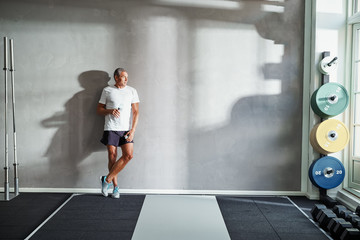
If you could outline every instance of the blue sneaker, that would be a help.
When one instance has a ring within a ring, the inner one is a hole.
[[[115,187],[114,187],[113,191],[112,198],[116,198],[116,199],[120,198],[120,195],[118,186],[117,186]]]
[[[103,196],[107,197],[108,195],[108,190],[111,184],[106,182],[106,176],[103,176],[100,178],[101,182],[101,191],[103,195]]]

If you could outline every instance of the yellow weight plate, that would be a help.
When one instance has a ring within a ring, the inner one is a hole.
[[[320,124],[321,123],[317,124],[316,124],[311,131],[310,136],[310,142],[315,151],[319,152],[322,151],[320,147],[317,143],[316,136],[316,132]]]
[[[315,126],[312,131],[310,139],[312,145],[315,150],[323,154],[327,154],[337,152],[342,150],[347,144],[349,140],[349,132],[346,126],[342,122],[335,119],[329,119]]]

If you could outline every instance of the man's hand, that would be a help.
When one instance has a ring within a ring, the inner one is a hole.
[[[117,109],[110,109],[111,113],[110,111],[110,114],[117,118],[121,117],[120,116],[120,111]]]
[[[133,140],[135,131],[131,130],[126,134],[125,133],[125,138],[127,142],[131,142]]]
[[[120,111],[117,109],[106,109],[106,105],[104,104],[98,103],[97,108],[97,114],[105,116],[106,115],[110,114],[117,118],[121,117],[120,116]]]

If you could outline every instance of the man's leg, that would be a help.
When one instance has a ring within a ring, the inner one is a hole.
[[[117,147],[112,145],[107,145],[108,155],[108,168],[109,172],[110,172],[112,168],[116,161],[117,157]],[[115,186],[117,186],[117,178],[116,176],[113,180],[114,187]]]
[[[133,143],[128,143],[121,146],[122,151],[122,155],[117,162],[114,163],[107,177],[106,176],[106,181],[109,183],[115,179],[120,171],[122,170],[133,157]]]

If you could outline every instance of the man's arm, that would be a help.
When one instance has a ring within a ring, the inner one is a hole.
[[[98,103],[97,108],[96,110],[97,114],[105,116],[106,115],[111,114],[115,116],[116,117],[120,117],[120,111],[116,109],[106,109],[106,105],[104,104]]]
[[[133,103],[132,106],[132,112],[133,116],[132,127],[131,129],[127,135],[129,136],[127,140],[127,141],[131,141],[133,140],[136,129],[138,123],[139,115],[139,103]]]

